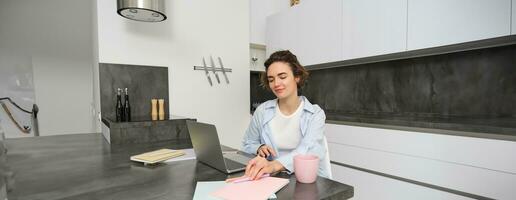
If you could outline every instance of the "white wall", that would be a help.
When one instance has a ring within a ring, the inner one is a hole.
[[[250,69],[253,71],[265,71],[264,63],[267,58],[266,55],[266,51],[264,47],[265,46],[251,45],[250,52],[250,57],[251,59],[249,61]],[[253,57],[258,59],[256,61],[252,61],[252,59]]]
[[[92,53],[92,58],[93,62],[92,66],[93,70],[92,69],[93,74],[92,78],[93,88],[92,93],[93,99],[93,103],[92,116],[94,123],[94,128],[95,132],[100,132],[104,133],[101,128],[102,128],[101,115],[100,92],[100,88],[99,65],[99,53],[98,34],[97,1],[93,1],[91,12],[92,12],[91,18],[92,22],[92,46],[93,44]]]
[[[511,3],[512,7],[511,16],[512,17],[511,20],[512,24],[511,25],[511,34],[516,34],[516,0],[512,0]]]
[[[23,52],[17,52],[12,49],[7,49],[0,47],[0,97],[8,97],[23,109],[30,110],[35,102],[35,95],[33,79],[33,69],[31,56],[27,55]],[[4,108],[0,107],[0,126],[2,126],[5,131],[5,138],[29,137],[33,137],[34,133],[34,129],[31,123],[31,115],[20,110],[7,101],[2,101],[5,105],[12,116],[20,126],[30,126],[31,128],[30,133],[23,133],[12,121]]]
[[[114,63],[165,66],[169,67],[170,110],[171,114],[195,118],[202,122],[212,123],[217,126],[221,143],[234,147],[240,147],[243,134],[250,120],[249,103],[249,2],[238,0],[209,1],[195,0],[188,0],[166,1],[166,12],[168,19],[158,23],[147,23],[127,20],[116,14],[116,1],[97,0],[98,38],[99,63]],[[230,84],[225,84],[221,74],[221,84],[217,84],[213,75],[214,86],[210,87],[203,71],[193,71],[193,65],[202,65],[202,56],[208,58],[211,54],[215,57],[220,56],[223,60],[225,67],[234,69],[232,73],[228,73]]]
[[[15,49],[21,52],[26,52],[32,59],[36,103],[40,110],[38,115],[40,135],[47,135],[81,133],[89,133],[95,131],[91,114],[92,92],[92,55],[91,16],[92,2],[80,0],[48,0],[44,1],[36,0],[1,0],[0,5],[0,47],[8,49]]]
[[[270,15],[281,11],[290,7],[290,0],[251,0],[249,5],[250,9],[250,43],[266,45],[265,44],[266,22],[266,18]]]
[[[446,135],[417,132],[330,124],[326,124],[326,136],[328,140],[331,160],[341,163],[413,180],[495,199],[516,199],[516,192],[513,188],[516,184],[516,142],[508,141]],[[337,169],[332,169],[342,176],[334,176],[336,180],[346,183],[364,182],[369,176],[361,176],[362,172],[346,169],[341,172]],[[397,193],[398,199],[409,199],[410,193]],[[375,190],[373,186],[371,189],[363,188],[357,191],[368,193]],[[399,189],[413,184],[397,183]],[[427,190],[430,196],[435,195],[442,192]],[[356,194],[360,196],[368,194]]]

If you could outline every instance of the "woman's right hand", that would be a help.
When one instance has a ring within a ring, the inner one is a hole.
[[[262,145],[261,148],[260,146],[257,152],[260,157],[262,157],[266,158],[270,156],[271,154],[275,157],[277,156],[274,150],[270,147],[266,145]]]

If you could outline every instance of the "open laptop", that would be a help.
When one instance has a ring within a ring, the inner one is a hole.
[[[233,173],[245,170],[246,164],[252,158],[242,155],[235,153],[237,152],[223,154],[216,129],[214,125],[203,123],[187,120],[186,122],[196,157],[197,160],[225,173]]]

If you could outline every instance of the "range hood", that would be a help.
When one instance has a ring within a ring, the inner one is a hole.
[[[164,0],[117,0],[117,13],[122,16],[128,19],[145,22],[158,22],[163,21],[167,18],[165,12]]]

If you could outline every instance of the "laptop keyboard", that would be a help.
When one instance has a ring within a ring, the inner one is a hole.
[[[239,169],[244,167],[247,166],[243,164],[232,160],[227,158],[224,158],[226,165],[228,169]]]
[[[243,155],[236,153],[226,153],[225,155],[224,153],[224,158],[227,159],[231,160],[235,162],[243,164],[243,165],[247,165],[247,164],[252,158],[247,157]]]

